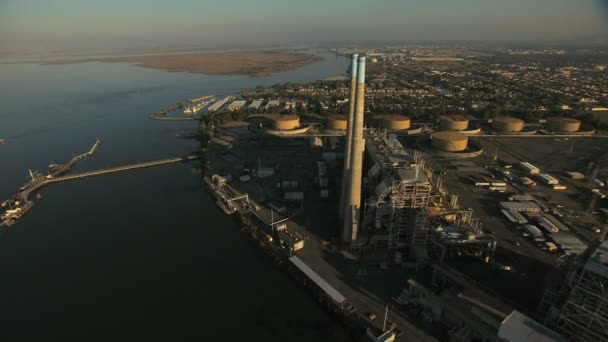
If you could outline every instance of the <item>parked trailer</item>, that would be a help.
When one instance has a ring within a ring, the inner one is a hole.
[[[504,209],[500,211],[507,217],[507,219],[513,223],[521,224],[525,224],[529,221],[522,215],[518,212],[511,210],[504,210]]]
[[[538,174],[540,173],[540,169],[530,163],[526,162],[521,162],[519,167],[530,174]]]
[[[556,245],[552,242],[545,242],[545,245],[547,249],[547,251],[552,253],[557,251],[558,249],[557,245]]]
[[[534,237],[532,238],[542,237],[543,235],[539,228],[534,225],[529,224],[525,224],[524,226],[523,224],[524,231],[527,232],[528,235]]]
[[[557,233],[561,230],[558,230],[560,229],[545,217],[541,216],[537,218],[537,222],[540,227],[544,229],[547,233],[551,234],[553,233]]]

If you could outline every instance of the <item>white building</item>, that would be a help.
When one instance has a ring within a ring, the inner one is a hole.
[[[555,185],[559,184],[559,180],[556,178],[548,174],[544,173],[540,174],[539,175],[539,176],[542,182],[548,185]]]
[[[287,110],[295,110],[296,108],[296,102],[292,101],[287,101],[285,104],[284,109]]]
[[[242,109],[245,105],[246,101],[242,100],[235,100],[228,106],[228,110],[231,111],[236,111]]]
[[[219,110],[229,101],[233,100],[235,98],[231,96],[228,96],[221,100],[217,102],[216,102],[208,108],[209,113],[210,112],[214,112]]]
[[[520,166],[522,169],[530,174],[538,174],[540,173],[540,169],[530,163],[526,162],[522,162],[521,161]]]
[[[265,109],[267,110],[269,109],[278,107],[280,104],[279,100],[269,100],[267,104],[265,105]]]
[[[253,109],[256,110],[260,108],[263,102],[263,100],[254,100],[248,107],[249,109]]]

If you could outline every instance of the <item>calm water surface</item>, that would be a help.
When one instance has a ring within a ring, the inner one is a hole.
[[[223,215],[203,189],[199,176],[191,173],[192,164],[167,166],[51,186],[42,190],[43,197],[23,220],[9,230],[0,233],[0,337],[10,340],[75,338],[85,341],[95,339],[111,340],[165,338],[180,340],[193,337],[203,341],[220,339],[231,341],[348,341],[345,332],[296,284],[278,269],[241,233],[233,219]],[[163,122],[148,120],[148,114],[182,99],[213,93],[223,93],[282,82],[305,82],[345,72],[348,63],[346,59],[325,54],[325,61],[293,71],[262,78],[171,73],[121,64],[97,63],[45,66],[30,64],[0,64],[0,137],[8,141],[0,147],[0,199],[8,198],[25,181],[28,169],[45,172],[49,163],[65,162],[74,155],[88,150],[98,137],[103,144],[93,158],[79,162],[74,172],[184,154],[199,148],[195,140],[176,139],[176,134],[194,131],[194,122]]]

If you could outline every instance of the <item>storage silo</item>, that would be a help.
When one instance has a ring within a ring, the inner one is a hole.
[[[517,118],[505,116],[500,116],[502,117],[497,117],[493,119],[493,127],[497,130],[501,132],[519,132],[523,130],[525,123],[523,120]]]
[[[461,152],[467,149],[468,145],[468,138],[467,136],[457,132],[438,132],[432,134],[431,138],[431,142],[432,146],[446,152]]]
[[[400,115],[387,115],[382,118],[383,122],[384,128],[391,130],[406,130],[410,128],[411,122],[410,118],[406,116]]]
[[[465,116],[461,115],[452,114],[450,115],[443,115],[439,117],[439,127],[441,131],[462,131],[467,130],[469,124],[469,120]]]
[[[581,125],[581,121],[577,119],[565,117],[551,117],[547,119],[547,123],[550,130],[554,132],[576,132],[580,130]]]
[[[327,128],[331,130],[346,130],[347,128],[347,117],[344,115],[332,115],[328,117],[327,122]]]
[[[273,120],[274,124],[274,128],[278,130],[290,130],[298,128],[300,125],[300,121],[298,116],[296,115],[276,115]]]

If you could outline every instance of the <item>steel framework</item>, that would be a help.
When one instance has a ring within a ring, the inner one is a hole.
[[[598,254],[606,255],[601,253],[608,252],[608,241],[592,253],[586,253],[582,256],[574,259],[561,286],[555,291],[546,291],[542,304],[546,313],[545,323],[572,341],[608,341],[608,264],[597,264],[601,267],[589,267],[596,262],[593,258]]]

